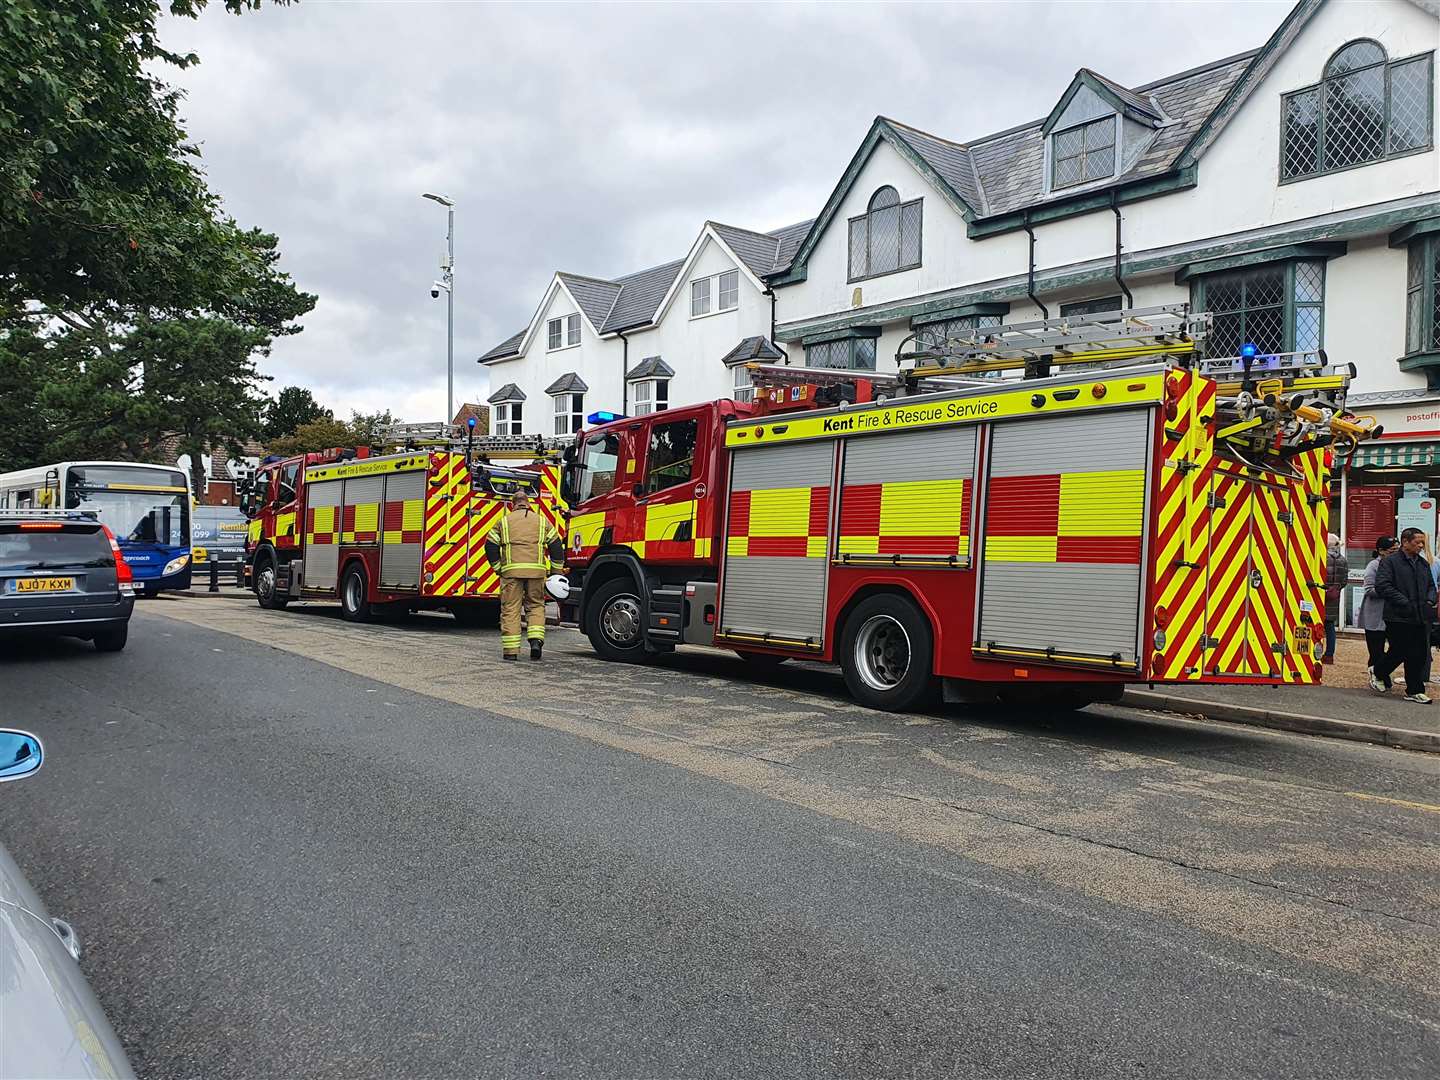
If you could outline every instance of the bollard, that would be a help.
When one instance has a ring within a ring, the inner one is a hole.
[[[235,587],[242,590],[245,588],[244,559],[235,562],[235,572],[236,578]]]
[[[217,593],[220,591],[219,580],[219,564],[218,557],[213,554],[209,558],[209,582],[208,591],[212,593]]]

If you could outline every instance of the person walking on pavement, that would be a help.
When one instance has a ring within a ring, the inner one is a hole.
[[[1425,692],[1425,670],[1428,657],[1430,624],[1435,617],[1437,591],[1429,566],[1421,553],[1424,535],[1420,529],[1408,528],[1401,532],[1399,552],[1379,562],[1377,569],[1375,590],[1382,599],[1388,649],[1370,675],[1370,687],[1378,693],[1385,693],[1391,674],[1403,664],[1406,681],[1406,700],[1424,704],[1432,702]]]
[[[564,559],[564,550],[557,533],[546,518],[532,509],[528,493],[520,488],[512,497],[509,510],[503,514],[499,523],[488,535],[485,542],[486,556],[501,579],[501,639],[503,660],[518,660],[521,637],[521,617],[523,608],[532,661],[541,661],[545,631],[545,581],[550,563],[558,566]]]
[[[1325,630],[1326,646],[1323,663],[1334,664],[1337,637],[1337,627],[1344,588],[1348,582],[1349,564],[1339,537],[1331,532],[1327,538],[1327,571],[1325,595]]]
[[[1375,669],[1383,660],[1386,644],[1385,624],[1383,614],[1384,601],[1376,590],[1377,573],[1381,562],[1398,551],[1398,542],[1394,537],[1384,536],[1377,540],[1372,559],[1365,567],[1363,589],[1358,621],[1365,634],[1368,655],[1367,671],[1373,678]],[[1388,691],[1389,683],[1388,676],[1385,682]]]

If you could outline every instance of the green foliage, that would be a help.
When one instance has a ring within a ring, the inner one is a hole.
[[[153,74],[165,63],[184,69],[198,58],[164,49],[157,40],[158,0],[0,0],[0,388],[8,391],[0,413],[0,468],[76,456],[139,457],[165,437],[177,436],[197,463],[202,442],[227,444],[259,434],[261,399],[255,357],[266,353],[274,337],[299,332],[297,320],[315,304],[278,267],[277,237],[226,217],[205,182],[197,152],[179,121],[180,94]],[[170,0],[171,14],[195,18],[207,0]],[[225,0],[224,8],[236,14],[259,6],[259,0]]]
[[[274,402],[265,411],[264,434],[266,438],[272,440],[294,434],[300,426],[318,420],[334,418],[332,411],[321,406],[307,387],[287,386],[282,389]]]
[[[314,452],[335,447],[352,447],[356,445],[354,429],[347,423],[329,418],[300,425],[294,434],[270,442],[267,447],[270,453],[288,456],[295,454]]]
[[[395,421],[389,409],[383,411],[369,414],[352,411],[350,426],[355,446],[367,445],[374,450],[384,449],[381,441],[383,431]]]

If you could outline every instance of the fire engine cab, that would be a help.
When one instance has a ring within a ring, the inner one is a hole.
[[[760,665],[802,658],[839,663],[852,696],[868,706],[899,711],[918,707],[942,687],[947,700],[1054,700],[1073,705],[1117,698],[1126,682],[1314,683],[1318,679],[1331,459],[1379,430],[1343,407],[1352,370],[1319,353],[1202,358],[1209,317],[1178,305],[990,328],[900,353],[898,375],[752,365],[756,402],[717,401],[612,422],[581,433],[568,455],[570,594],[562,610],[605,659],[643,662],[687,642],[724,647]]]
[[[373,457],[367,448],[339,448],[264,462],[246,487],[241,506],[249,519],[244,571],[261,607],[281,610],[292,600],[339,600],[344,618],[362,622],[373,615],[427,609],[446,609],[465,625],[493,625],[498,613],[499,579],[485,556],[484,538],[499,520],[509,495],[522,487],[563,536],[565,518],[559,500],[558,443],[517,437],[472,437],[449,425],[395,425],[386,436],[403,451]]]

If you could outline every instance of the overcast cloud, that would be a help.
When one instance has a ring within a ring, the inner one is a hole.
[[[961,141],[1044,116],[1081,65],[1131,86],[1260,45],[1282,19],[1290,3],[634,4],[307,3],[234,18],[212,8],[197,22],[170,19],[163,34],[170,49],[198,51],[202,64],[171,79],[188,91],[184,112],[191,135],[201,143],[210,182],[239,221],[279,233],[285,270],[320,299],[302,334],[279,342],[263,367],[280,385],[305,384],[338,413],[386,408],[411,421],[437,418],[444,395],[445,304],[428,296],[444,245],[444,210],[419,195],[437,190],[457,200],[456,396],[483,401],[489,382],[473,358],[526,324],[555,269],[611,277],[683,256],[707,218],[763,231],[815,216],[877,113]]]

